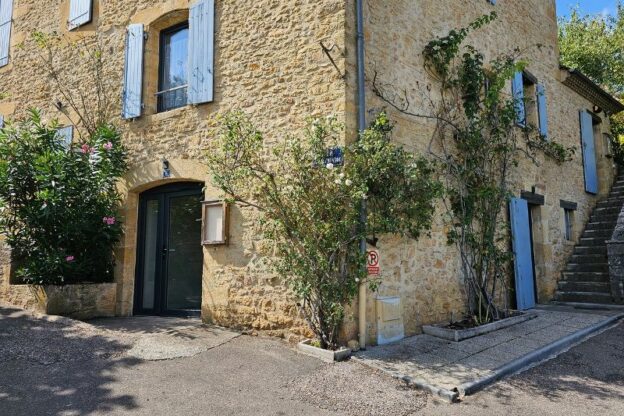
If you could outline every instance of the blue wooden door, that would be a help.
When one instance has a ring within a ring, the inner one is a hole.
[[[598,194],[598,183],[594,136],[593,127],[593,120],[591,115],[586,111],[584,110],[580,112],[580,121],[584,169],[585,181],[585,187],[587,193]]]
[[[510,214],[512,233],[512,240],[514,256],[515,280],[515,285],[518,310],[526,310],[535,307],[535,288],[531,234],[528,204],[526,200],[513,198],[510,203]]]

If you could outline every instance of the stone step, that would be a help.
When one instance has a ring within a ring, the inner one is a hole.
[[[557,291],[555,296],[555,300],[563,302],[571,302],[590,303],[609,304],[613,303],[613,299],[610,293],[582,292],[565,292]]]
[[[603,293],[610,293],[610,284],[607,282],[586,282],[564,281],[559,281],[558,287],[560,292],[580,292]]]
[[[600,272],[609,273],[609,266],[607,262],[602,263],[569,263],[567,266],[565,271],[570,272]]]
[[[609,277],[608,273],[600,272],[574,272],[564,271],[562,274],[562,281],[579,282],[609,282]]]
[[[580,244],[584,246],[605,246],[606,248],[606,243],[604,242],[608,239],[604,238],[592,238],[594,237],[586,238],[582,237],[580,240]]]
[[[596,204],[596,208],[619,208],[621,209],[624,203],[621,198],[619,198],[611,200],[611,199],[604,200]]]
[[[618,207],[598,207],[594,209],[593,214],[594,215],[605,214],[609,214],[611,215],[616,214],[620,214],[618,213],[622,210]]]
[[[585,229],[586,230],[607,230],[611,231],[615,228],[613,223],[605,222],[591,222],[589,223],[588,223]]]
[[[608,258],[606,254],[574,254],[570,257],[569,262],[571,264],[585,264],[604,263],[608,263]]]
[[[574,255],[600,255],[607,256],[607,249],[606,245],[600,246],[587,246],[579,245],[574,248]]]
[[[586,229],[583,233],[581,238],[599,238],[610,239],[613,233],[611,229],[590,230]]]

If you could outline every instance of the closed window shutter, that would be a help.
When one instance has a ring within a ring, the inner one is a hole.
[[[0,0],[0,67],[8,65],[9,61],[10,41],[13,6],[13,0]]]
[[[142,110],[142,92],[143,70],[144,34],[144,29],[143,24],[133,24],[128,26],[127,33],[125,57],[125,64],[122,117],[125,119],[133,119],[141,116]]]
[[[90,22],[92,19],[92,0],[71,0],[70,4],[69,21],[69,30],[71,30],[79,27]]]
[[[199,104],[213,101],[214,65],[214,0],[199,0],[191,6],[189,20],[189,77],[188,100],[190,104]]]
[[[69,125],[71,126],[66,126],[58,129],[57,132],[57,136],[65,148],[69,149],[71,145],[73,139],[73,135],[74,131],[73,126]]]
[[[525,127],[526,125],[526,114],[524,98],[524,87],[523,76],[522,72],[517,72],[514,77],[512,83],[512,92],[515,103],[516,113],[516,121],[518,125]]]
[[[547,104],[547,100],[544,86],[541,84],[537,84],[537,101],[539,121],[539,130],[542,137],[548,137],[548,121]]]
[[[580,122],[583,162],[584,166],[585,188],[586,192],[593,194],[598,194],[598,185],[597,168],[595,150],[595,143],[593,127],[593,120],[591,115],[587,110],[582,110],[580,113]]]

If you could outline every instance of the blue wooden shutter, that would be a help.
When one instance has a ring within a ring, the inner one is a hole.
[[[74,130],[72,125],[68,126],[62,127],[57,130],[57,136],[65,148],[69,149],[71,145],[73,138],[73,136]]]
[[[519,70],[515,75],[512,81],[512,94],[515,102],[516,112],[516,120],[517,124],[521,126],[526,127],[526,113],[524,97],[524,89],[523,74]]]
[[[190,104],[199,104],[213,101],[214,65],[214,0],[199,0],[191,6],[190,10],[189,25],[189,77],[188,100]]]
[[[537,103],[539,122],[539,129],[541,136],[548,138],[548,123],[547,100],[545,91],[545,87],[541,84],[537,84]]]
[[[580,111],[580,123],[581,135],[585,182],[585,187],[587,193],[598,194],[598,184],[594,137],[592,116],[585,110]]]
[[[8,65],[9,61],[10,41],[13,6],[13,0],[0,0],[0,67]]]
[[[68,25],[70,30],[77,28],[85,24],[89,23],[92,19],[92,0],[71,0],[70,4],[69,19]]]
[[[125,58],[124,91],[123,89],[123,110],[122,115],[124,119],[130,119],[140,117],[142,113],[143,56],[144,52],[144,29],[143,24],[133,24],[128,27],[127,32]]]
[[[515,279],[515,284],[517,303],[517,307],[520,311],[535,307],[535,299],[533,259],[528,202],[522,199],[513,198],[510,203],[510,215],[512,234],[512,240],[514,257]]]

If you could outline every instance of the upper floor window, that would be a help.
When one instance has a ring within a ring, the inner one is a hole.
[[[159,77],[159,92],[157,93],[158,103],[157,102],[158,112],[163,112],[187,105],[188,73],[188,51],[189,29],[188,21],[171,28],[161,31],[160,38]]]
[[[538,79],[527,71],[522,71],[516,73],[512,81],[512,91],[515,102],[516,112],[516,124],[523,128],[532,127],[536,127],[542,137],[548,138],[548,125],[547,102],[546,90],[543,84],[538,83]]]
[[[8,65],[9,61],[10,42],[13,7],[13,0],[0,0],[0,67]]]
[[[92,0],[71,0],[70,4],[68,22],[68,29],[73,30],[79,27],[89,23],[92,19],[93,8],[93,4]]]

